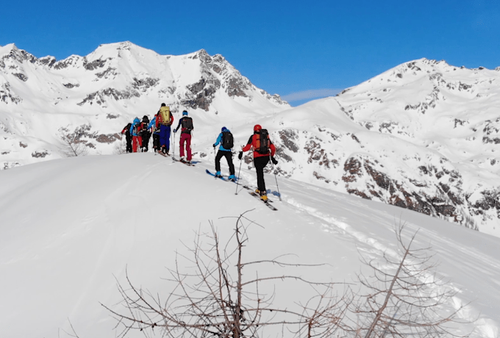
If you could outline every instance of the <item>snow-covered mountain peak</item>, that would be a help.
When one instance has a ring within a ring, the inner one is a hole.
[[[39,59],[24,51],[15,49],[11,46],[1,47],[5,54],[0,60],[0,103],[3,114],[0,118],[0,128],[7,136],[1,156],[4,169],[34,161],[64,157],[60,142],[53,142],[59,138],[62,130],[72,131],[84,127],[88,153],[112,153],[119,136],[118,132],[136,116],[153,115],[162,102],[168,103],[176,115],[185,108],[194,113],[202,113],[213,118],[237,112],[242,115],[267,115],[290,107],[286,102],[255,87],[220,55],[211,56],[203,50],[181,56],[163,55],[128,42],[101,45],[87,56],[74,55],[59,61],[49,56]]]
[[[497,228],[500,220],[500,206],[498,202],[500,194],[500,116],[495,108],[500,104],[500,72],[484,69],[469,69],[452,66],[443,61],[420,59],[397,66],[357,86],[344,91],[336,97],[315,101],[293,110],[279,114],[275,119],[279,134],[282,157],[294,165],[279,165],[282,171],[293,177],[310,178],[340,191],[345,191],[365,198],[378,200],[440,217],[488,232],[500,234]],[[294,116],[290,122],[281,116]]]
[[[7,54],[10,54],[12,50],[17,50],[17,46],[13,43],[2,46],[0,46],[0,57],[2,57]]]
[[[157,57],[160,55],[152,50],[141,47],[132,43],[128,41],[115,43],[105,44],[98,45],[98,48],[86,56],[87,60],[92,61],[105,58],[107,59],[116,58],[121,58],[127,55],[132,55],[135,57],[139,57],[145,55],[152,57]]]
[[[29,53],[21,49],[18,49],[16,45],[12,43],[0,48],[0,68],[5,68],[5,64],[10,62],[13,63],[22,63],[25,61],[34,62],[36,59],[36,57]]]

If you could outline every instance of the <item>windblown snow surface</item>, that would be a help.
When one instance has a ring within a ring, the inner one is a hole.
[[[453,310],[462,304],[467,304],[458,317],[468,323],[457,326],[460,334],[471,332],[472,337],[499,338],[500,316],[500,238],[400,208],[347,195],[295,180],[266,176],[268,190],[281,193],[282,201],[271,194],[278,211],[273,211],[234,184],[215,179],[205,173],[205,169],[213,169],[213,160],[207,157],[192,167],[149,153],[78,157],[31,164],[1,172],[0,181],[0,337],[17,338],[37,337],[52,338],[70,337],[76,332],[79,338],[116,337],[116,321],[100,303],[118,311],[124,311],[116,283],[125,283],[126,270],[133,284],[166,297],[165,278],[169,276],[167,267],[174,267],[176,252],[184,254],[195,238],[195,232],[208,233],[212,222],[223,238],[231,235],[237,217],[244,212],[249,223],[249,241],[245,248],[246,260],[270,259],[285,254],[293,254],[291,261],[303,263],[326,263],[321,268],[265,267],[259,273],[295,274],[311,280],[332,281],[356,284],[356,273],[367,270],[360,262],[360,253],[383,263],[382,254],[396,255],[395,225],[405,223],[404,238],[408,238],[418,230],[414,245],[418,247],[431,246],[437,262],[436,278],[446,281],[445,287],[458,291],[457,295],[443,306],[443,311]],[[312,290],[283,282],[276,286],[276,306],[307,300]],[[243,166],[240,174],[242,183],[254,185],[256,173]],[[264,336],[280,336],[282,332],[264,331]],[[141,332],[130,332],[130,337],[143,336]],[[223,160],[223,172],[228,172]]]

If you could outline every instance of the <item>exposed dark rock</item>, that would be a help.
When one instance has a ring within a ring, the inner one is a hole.
[[[159,84],[160,79],[156,78],[153,78],[147,77],[142,79],[133,78],[134,82],[132,83],[132,87],[138,90],[140,90],[144,92],[148,89],[155,86]]]
[[[219,80],[215,78],[211,78],[210,80],[203,78],[201,80],[187,87],[191,93],[188,97],[182,101],[182,104],[192,109],[200,108],[208,112],[211,103],[214,97],[215,92],[220,88],[221,84]]]
[[[245,94],[245,90],[249,89],[248,84],[240,77],[231,77],[227,82],[227,86],[226,90],[227,94],[231,97],[237,96],[238,97],[248,97],[246,93]]]
[[[107,59],[104,60],[100,59],[95,60],[91,62],[87,62],[86,57],[83,65],[85,69],[91,71],[100,68],[104,67],[107,61]]]
[[[358,159],[350,157],[345,163],[344,166],[344,174],[341,179],[345,182],[354,182],[358,179],[356,178],[362,176],[361,170],[362,166],[361,162]]]
[[[12,75],[16,76],[19,79],[24,82],[25,82],[29,79],[28,78],[25,74],[21,73],[13,73]]]
[[[110,97],[117,101],[124,99],[129,99],[133,97],[140,97],[140,94],[135,90],[128,90],[120,91],[113,88],[107,88],[100,91],[89,94],[85,99],[77,104],[81,106],[86,103],[93,104],[94,102],[100,105],[106,102],[106,97]]]
[[[299,148],[296,143],[297,139],[298,139],[298,135],[296,131],[289,129],[285,129],[287,130],[280,130],[279,132],[279,136],[282,144],[288,149],[296,153],[298,152]]]
[[[121,138],[119,134],[115,133],[116,134],[110,134],[104,135],[106,134],[101,134],[97,136],[96,141],[100,143],[112,143]]]
[[[46,151],[38,152],[40,151],[36,151],[30,155],[33,157],[36,158],[43,158],[47,156],[49,154],[48,151],[44,150]]]
[[[63,84],[63,86],[69,89],[76,88],[74,87],[78,87],[80,86],[79,84],[75,84],[67,83],[68,84]]]
[[[95,75],[100,79],[106,78],[104,79],[114,78],[118,73],[116,69],[117,68],[108,67],[107,69],[102,72],[96,73]]]
[[[470,219],[461,207],[464,203],[461,187],[462,181],[458,172],[444,168],[438,171],[432,168],[441,179],[436,186],[430,186],[424,183],[420,183],[410,178],[406,184],[395,180],[382,171],[382,167],[373,161],[362,157],[351,157],[344,163],[344,174],[342,178],[346,185],[346,190],[350,193],[368,199],[376,199],[390,204],[433,216],[448,219],[474,229],[478,229],[474,222]],[[418,190],[412,190],[410,183],[416,183],[416,186],[434,192],[430,195]],[[426,176],[432,171],[421,165],[420,169]],[[479,203],[483,207],[493,205],[491,197],[487,202]],[[364,182],[366,190],[355,186],[358,181]],[[448,183],[444,183],[444,178],[448,178]]]
[[[22,100],[22,99],[11,93],[11,88],[9,83],[4,83],[0,88],[0,101],[6,103],[6,104],[11,103],[17,104],[23,101]]]
[[[56,58],[55,58],[51,56],[46,56],[48,57],[42,57],[44,58],[37,59],[36,63],[37,63],[44,66],[52,67],[56,62]]]

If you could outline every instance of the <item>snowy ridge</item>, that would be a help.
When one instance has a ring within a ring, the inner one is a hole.
[[[500,70],[468,69],[449,65],[445,62],[422,59],[404,63],[334,97],[314,101],[293,109],[279,98],[257,88],[220,55],[210,56],[203,50],[181,56],[161,55],[128,42],[100,45],[95,51],[84,57],[74,55],[59,61],[50,56],[38,58],[11,45],[0,47],[0,166],[4,169],[67,156],[67,146],[62,140],[63,135],[74,135],[89,155],[120,153],[125,148],[118,132],[135,117],[153,116],[162,101],[170,105],[178,122],[182,109],[188,109],[195,122],[193,148],[197,159],[213,159],[212,145],[222,126],[228,127],[235,136],[237,147],[246,142],[256,122],[270,130],[273,142],[278,146],[279,175],[334,190],[406,208],[457,223],[469,228],[500,236],[500,183],[500,116],[495,109],[500,103]],[[246,163],[251,166],[251,158],[245,157]]]
[[[203,50],[183,56],[164,56],[127,42],[99,46],[95,51],[84,57],[74,55],[60,61],[50,56],[38,59],[32,55],[11,45],[3,47],[0,52],[0,131],[3,136],[0,157],[3,169],[44,160],[66,157],[60,135],[85,130],[79,140],[86,145],[87,154],[109,154],[115,152],[122,128],[135,117],[147,115],[151,118],[162,102],[168,103],[177,119],[184,108],[209,120],[216,120],[230,116],[237,111],[240,116],[247,118],[256,114],[266,114],[290,107],[276,95],[272,96],[254,86],[220,55],[210,56]]]
[[[326,263],[326,267],[304,271],[308,279],[352,282],[362,266],[359,260],[360,252],[382,263],[382,254],[397,255],[393,230],[396,223],[405,223],[408,237],[417,229],[416,247],[432,246],[440,266],[433,277],[446,281],[446,287],[459,291],[455,299],[444,305],[443,312],[471,302],[458,316],[466,322],[459,328],[462,333],[471,332],[471,337],[497,338],[500,331],[500,296],[497,292],[500,278],[499,238],[488,235],[407,210],[350,196],[298,181],[278,179],[283,202],[275,201],[280,211],[273,212],[243,191],[235,196],[235,185],[205,175],[205,169],[212,169],[212,163],[203,161],[195,167],[188,167],[164,157],[142,154],[81,157],[45,162],[4,171],[0,177],[0,219],[0,294],[3,305],[0,309],[0,335],[11,338],[40,336],[65,338],[72,336],[72,325],[79,337],[113,337],[116,322],[99,303],[120,309],[116,282],[124,282],[126,268],[132,280],[146,289],[165,295],[164,278],[168,276],[166,269],[174,264],[176,251],[182,254],[193,240],[195,231],[208,232],[211,219],[224,238],[231,235],[236,215],[252,209],[246,216],[259,225],[250,228],[250,240],[247,244],[248,259],[268,258],[291,253],[299,262]],[[278,288],[277,305],[284,305],[310,297],[310,291],[285,284]],[[253,185],[255,180],[254,170],[241,170],[242,182]],[[277,189],[270,174],[265,178],[269,189]],[[291,268],[285,268],[283,274],[297,273]],[[134,332],[129,337],[142,337],[144,333]],[[265,269],[258,272],[264,275],[270,272]]]
[[[336,97],[311,102],[295,109],[278,114],[273,120],[276,131],[273,139],[279,139],[283,160],[290,162],[280,166],[283,173],[296,178],[342,191],[436,216],[482,231],[499,235],[500,206],[498,202],[500,191],[500,116],[493,108],[500,103],[499,90],[500,72],[496,70],[456,68],[445,63],[422,59],[401,65],[355,87],[348,89]]]

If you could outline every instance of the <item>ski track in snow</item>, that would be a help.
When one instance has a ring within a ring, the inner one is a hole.
[[[338,219],[332,215],[320,212],[320,210],[300,202],[295,198],[289,198],[285,197],[283,200],[297,210],[317,219],[325,232],[341,233],[349,236],[354,240],[366,246],[365,248],[358,247],[359,250],[367,253],[371,253],[373,258],[379,257],[384,253],[396,259],[400,258],[400,254],[396,251],[364,233],[357,231],[347,223]],[[451,299],[451,305],[455,311],[463,307],[458,313],[457,317],[465,322],[476,321],[476,333],[479,337],[492,338],[498,338],[499,329],[495,321],[489,318],[481,318],[480,312],[473,305],[473,301],[469,304],[462,298],[457,295],[461,292],[459,287],[443,279],[435,281],[442,287],[436,289],[436,293],[449,291],[456,292],[456,296]],[[492,269],[481,269],[480,271],[488,276],[494,277],[492,270],[500,270],[500,263],[489,256],[479,253],[473,248],[466,248],[462,246],[462,253],[470,257],[474,257],[478,261],[487,263]],[[461,244],[449,238],[444,240],[441,235],[431,230],[418,227],[418,232],[423,234],[427,237],[432,238],[438,248],[440,243],[444,243],[453,247],[459,247]],[[430,280],[436,278],[436,274],[428,273],[421,278]],[[417,226],[410,224],[405,224],[405,227],[410,228],[413,232],[417,230]],[[494,280],[494,281],[500,288],[500,282]],[[379,267],[383,269],[384,265]]]

